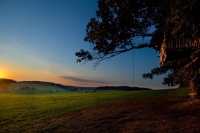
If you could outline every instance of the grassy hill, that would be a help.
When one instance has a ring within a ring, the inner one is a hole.
[[[60,87],[54,86],[47,86],[39,84],[33,83],[28,83],[20,82],[18,83],[12,83],[10,84],[8,90],[7,88],[6,92],[13,93],[26,93],[33,94],[48,93],[62,92],[66,92],[66,90]]]
[[[67,92],[71,91],[72,92],[81,92],[79,93],[87,92],[106,91],[135,91],[148,90],[152,90],[148,88],[133,87],[125,86],[111,86],[93,87],[84,87],[72,86],[68,86],[56,83],[51,82],[39,81],[22,81],[18,82],[10,79],[0,79],[0,91],[2,91],[10,93],[27,93],[32,94],[47,93],[64,92],[68,91]]]
[[[4,79],[0,78],[0,91],[5,90],[8,88],[9,84],[14,83],[16,83],[16,81],[9,79]]]
[[[13,80],[7,79],[0,79],[0,91],[10,93],[21,93],[34,94],[47,93],[64,92],[69,91],[71,90],[71,86],[65,86],[60,84],[56,84],[51,82],[35,81],[22,81],[18,82]]]

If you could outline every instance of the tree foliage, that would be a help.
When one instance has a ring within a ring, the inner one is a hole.
[[[172,1],[164,0],[98,0],[98,6],[99,8],[96,12],[96,17],[92,18],[88,24],[86,30],[86,35],[84,40],[89,43],[91,47],[91,51],[81,49],[78,53],[77,51],[76,54],[79,58],[76,62],[96,60],[97,64],[101,61],[115,56],[122,53],[138,48],[142,48],[146,47],[153,48],[158,51],[160,49],[162,41],[165,39],[167,40],[172,40],[177,38],[184,37],[195,39],[199,38],[200,18],[199,20],[200,12],[200,0],[170,0]],[[170,74],[165,78],[163,83],[170,85],[182,84],[186,83],[187,77],[197,76],[200,74],[199,67],[195,67],[194,69],[185,66],[195,60],[195,58],[199,57],[200,49],[196,48],[194,49],[189,49],[176,52],[172,51],[168,51],[168,57],[164,65],[153,69],[151,72],[143,75],[144,78],[153,78],[154,75],[160,75],[166,73]],[[138,39],[138,37],[146,38],[147,37],[151,37],[151,41],[148,43],[136,45],[134,41]],[[153,26],[155,29],[154,31],[150,30]],[[196,66],[199,66],[198,61]]]
[[[164,17],[163,22],[162,20],[163,26],[159,27],[155,30],[160,34],[160,28],[163,34],[165,34],[166,40],[171,40],[179,38],[189,38],[192,40],[198,40],[200,36],[199,27],[200,29],[200,20],[198,17],[200,14],[200,1],[196,0],[191,1],[189,0],[174,0],[176,1],[172,1],[167,12],[168,12]],[[195,77],[199,78],[200,70],[199,68],[200,64],[199,59],[198,59],[200,55],[200,50],[197,46],[196,48],[180,49],[182,50],[170,51],[168,49],[168,58],[163,66],[162,66],[155,68],[149,73],[143,75],[144,78],[153,78],[154,75],[158,75],[163,74],[168,72],[168,76],[164,79],[164,84],[173,85],[181,84],[183,85],[187,85],[189,84],[189,80]],[[156,35],[152,37],[151,41],[154,42],[161,38],[159,35],[155,34]],[[160,44],[155,44],[158,45]]]
[[[166,26],[167,30],[172,37],[178,37],[182,36],[187,37],[192,37],[194,38],[199,37],[200,32],[199,31],[198,29],[200,28],[200,21],[199,17],[200,13],[199,6],[200,8],[200,1],[198,0],[176,0],[174,1],[173,1],[170,7],[170,12],[166,19]]]
[[[86,33],[85,41],[90,43],[92,51],[86,51],[82,49],[75,54],[79,57],[78,62],[92,60],[102,61],[102,60],[110,58],[119,54],[125,52],[129,51],[135,48],[152,47],[151,45],[147,44],[141,44],[137,46],[134,43],[134,39],[137,39],[139,37],[148,37],[154,34],[149,30],[155,23],[154,16],[158,16],[157,8],[159,7],[153,5],[157,2],[151,0],[148,2],[145,0],[99,0],[98,3],[99,9],[96,13],[96,17],[91,19],[87,26]]]

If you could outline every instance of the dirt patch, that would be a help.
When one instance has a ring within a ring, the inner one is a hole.
[[[168,132],[172,133],[183,132],[181,133],[188,132],[200,132],[200,101],[191,101],[187,99],[181,98],[160,98],[158,97],[156,98],[131,99],[105,105],[88,108],[78,111],[71,112],[58,117],[57,119],[62,119],[63,123],[59,123],[59,126],[53,132],[88,133],[126,133],[157,132]],[[47,131],[52,131],[52,129],[48,129]]]

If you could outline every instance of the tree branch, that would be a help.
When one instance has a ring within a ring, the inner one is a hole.
[[[106,60],[118,55],[119,54],[129,51],[134,49],[149,48],[153,48],[153,46],[146,43],[145,44],[141,44],[137,46],[133,46],[127,49],[120,50],[109,53],[105,55],[102,55],[102,56],[98,54],[99,55],[95,57],[94,55],[98,55],[97,54],[93,54],[93,57],[92,59],[91,59],[87,61],[97,60],[98,63],[95,64],[99,64],[101,61]]]

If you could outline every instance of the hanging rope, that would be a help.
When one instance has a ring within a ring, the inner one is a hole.
[[[132,54],[133,52],[133,86],[134,88],[134,83],[135,85],[134,80],[134,48]]]

